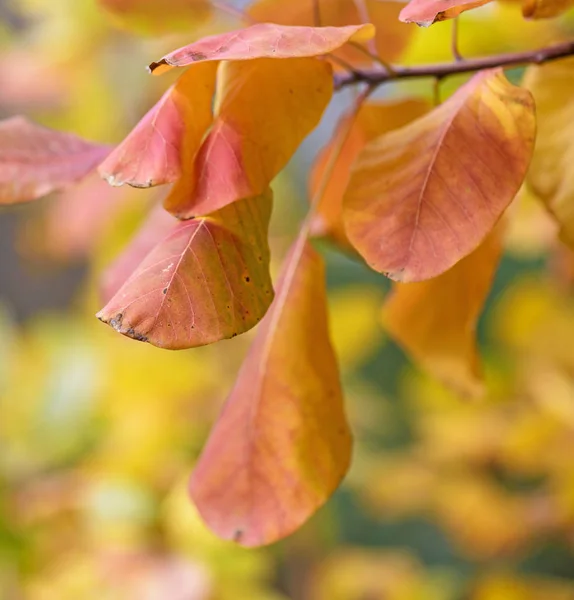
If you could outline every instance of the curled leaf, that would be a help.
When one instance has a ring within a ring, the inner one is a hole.
[[[238,199],[262,194],[274,177],[284,168],[299,145],[318,123],[332,96],[333,81],[331,67],[326,63],[312,57],[279,62],[268,59],[223,63],[219,71],[214,123],[199,151],[194,167],[196,177],[192,174],[181,179],[164,202],[166,209],[179,218],[188,218],[193,215],[210,213]]]
[[[374,34],[374,27],[370,24],[354,25],[342,27],[309,27],[283,26],[270,23],[263,23],[239,30],[206,37],[198,41],[169,53],[160,60],[149,65],[151,73],[160,74],[174,67],[183,67],[199,62],[229,60],[237,61],[264,58],[281,59],[313,57],[329,53],[350,41],[362,41],[372,38]]]
[[[271,543],[291,533],[312,515],[326,500],[338,486],[349,465],[351,453],[351,437],[345,416],[336,360],[329,340],[326,307],[324,263],[307,242],[299,239],[287,259],[278,285],[276,298],[260,327],[234,387],[202,453],[191,480],[191,495],[205,521],[221,538],[234,540],[245,546],[257,546]]]
[[[179,223],[175,220],[169,232],[147,255],[148,243],[137,239],[135,248],[128,249],[129,257],[128,263],[134,262],[138,251],[142,253],[142,260],[130,277],[98,314],[98,318],[126,336],[168,349],[180,349],[200,346],[241,334],[251,328],[262,318],[273,298],[273,291],[269,273],[269,255],[267,232],[271,209],[271,191],[259,197],[241,200],[214,214]],[[164,222],[156,222],[161,234],[164,230]],[[151,238],[156,233],[152,226]]]
[[[377,138],[367,145],[358,158],[343,203],[343,213],[346,232],[351,243],[374,270],[385,273],[392,279],[406,282],[426,280],[443,273],[476,248],[491,230],[516,195],[525,177],[533,150],[535,134],[534,104],[530,92],[509,83],[500,68],[478,73],[448,100],[428,114],[404,127]]]
[[[149,187],[174,182],[182,175],[184,163],[187,171],[186,177],[193,179],[193,162],[202,140],[212,121],[211,107],[215,86],[217,64],[207,63],[187,71],[166,92],[124,140],[99,167],[99,172],[112,186],[120,186],[126,183],[135,187]]]
[[[89,142],[69,133],[52,130],[33,123],[20,115],[0,122],[0,204],[10,204],[34,200],[55,191],[63,189],[79,181],[97,166],[110,151],[111,147]]]

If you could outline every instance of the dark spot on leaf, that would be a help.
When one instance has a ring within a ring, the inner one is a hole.
[[[162,291],[162,292],[164,295],[167,294],[168,288],[164,288]]]
[[[189,58],[194,61],[197,61],[206,60],[208,56],[200,52],[192,51],[188,53]]]
[[[129,329],[125,331],[125,335],[135,340],[143,342],[147,342],[148,338],[144,335],[136,331],[132,328],[129,328]]]
[[[123,314],[122,313],[118,313],[115,318],[110,319],[109,324],[111,327],[117,331],[121,332],[121,327],[123,318]]]
[[[232,332],[231,338],[233,338],[237,336],[238,334],[239,333],[235,332],[233,334]]]
[[[248,283],[250,282],[250,278],[251,277],[247,276],[245,277],[244,278],[245,282]]]

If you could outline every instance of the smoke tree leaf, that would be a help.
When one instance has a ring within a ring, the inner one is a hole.
[[[337,364],[329,338],[326,305],[325,275],[323,261],[307,242],[299,238],[286,260],[277,288],[276,299],[259,328],[234,387],[202,453],[191,480],[191,495],[206,523],[222,538],[234,540],[245,546],[258,546],[271,543],[293,532],[321,506],[338,486],[348,467],[351,455],[351,436],[345,417]]]
[[[379,137],[367,144],[357,159],[343,203],[343,213],[346,232],[351,243],[373,269],[386,274],[392,279],[405,282],[426,280],[443,273],[476,248],[491,230],[516,195],[525,177],[533,151],[536,125],[533,98],[527,90],[510,84],[500,68],[478,73],[445,102],[426,115],[401,128]]]
[[[175,221],[171,230],[147,255],[148,243],[136,242],[137,250],[143,254],[140,264],[123,285],[98,314],[98,318],[126,336],[164,348],[177,349],[196,347],[241,334],[255,325],[264,315],[274,296],[269,271],[269,254],[267,231],[271,210],[271,191],[259,197],[244,199],[206,217],[198,217],[182,223]],[[130,262],[134,261],[133,249],[128,249]],[[157,227],[163,232],[164,223],[160,222]]]
[[[36,124],[21,116],[16,116],[0,122],[0,204],[12,204],[34,200],[55,191],[64,189],[82,179],[100,163],[111,150],[110,146],[88,142],[70,133],[53,130]]]

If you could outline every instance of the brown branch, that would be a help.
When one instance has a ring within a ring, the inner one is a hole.
[[[364,70],[335,76],[335,89],[340,89],[347,86],[359,83],[366,83],[375,87],[396,80],[429,77],[440,79],[456,74],[476,72],[490,68],[520,66],[531,64],[539,64],[574,55],[574,40],[531,51],[503,54],[471,59],[464,59],[453,62],[417,66],[413,67],[392,66],[393,72],[389,73],[378,70]]]

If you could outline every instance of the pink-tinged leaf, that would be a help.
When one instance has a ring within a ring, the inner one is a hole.
[[[491,1],[492,0],[411,0],[401,12],[399,17],[401,21],[409,23],[415,23],[426,28],[436,22],[442,21],[454,18],[463,12],[479,7]]]
[[[112,186],[120,186],[126,183],[135,187],[149,187],[174,182],[182,175],[182,164],[186,165],[186,170],[192,169],[193,162],[202,140],[212,121],[212,101],[215,88],[217,64],[207,63],[187,71],[168,90],[125,139],[98,168],[100,173]],[[193,173],[188,173],[188,177],[193,178]]]
[[[260,194],[267,188],[272,180],[286,165],[300,144],[319,122],[332,96],[333,80],[331,66],[324,61],[313,57],[279,62],[267,59],[252,61],[229,62],[222,64],[218,73],[218,87],[214,123],[199,152],[194,166],[197,180],[192,175],[181,178],[163,204],[173,215],[184,219],[200,214],[207,214],[239,199]]]
[[[110,151],[111,147],[89,142],[69,133],[52,130],[33,123],[18,115],[0,122],[0,204],[10,204],[34,200],[57,190],[63,189],[80,180],[97,166]]]
[[[409,282],[426,280],[443,273],[475,249],[493,228],[522,185],[532,156],[536,128],[533,98],[527,90],[513,85],[506,79],[501,68],[477,74],[442,105],[406,126],[383,135],[368,143],[358,157],[343,202],[343,220],[349,241],[372,268],[398,281]]]
[[[336,359],[329,338],[327,315],[324,265],[320,256],[300,237],[286,261],[278,284],[276,299],[262,323],[232,391],[202,453],[191,480],[191,495],[201,515],[211,529],[222,538],[233,540],[245,546],[258,546],[274,542],[290,534],[311,516],[329,497],[338,486],[349,465],[352,441],[345,415]]]
[[[157,205],[152,210],[141,227],[125,249],[104,272],[101,278],[101,293],[103,302],[107,304],[121,288],[135,271],[148,254],[177,227],[178,221],[163,209],[161,205]]]
[[[98,314],[98,318],[126,336],[163,348],[176,349],[196,347],[241,334],[255,325],[264,315],[274,295],[269,273],[269,254],[267,232],[271,209],[271,191],[259,197],[244,199],[206,217],[200,217],[181,223],[175,222],[171,230],[145,257],[126,282]],[[147,240],[131,250],[126,262],[132,265],[138,251],[145,253],[148,248]],[[162,231],[164,223],[156,224]]]
[[[200,62],[230,60],[248,60],[262,58],[283,59],[313,57],[329,53],[339,48],[349,41],[362,42],[374,37],[374,27],[370,24],[353,25],[342,27],[321,27],[285,26],[269,23],[263,23],[239,30],[206,37],[198,41],[169,53],[160,60],[149,65],[149,69],[155,74],[160,74],[174,67],[183,67]]]

